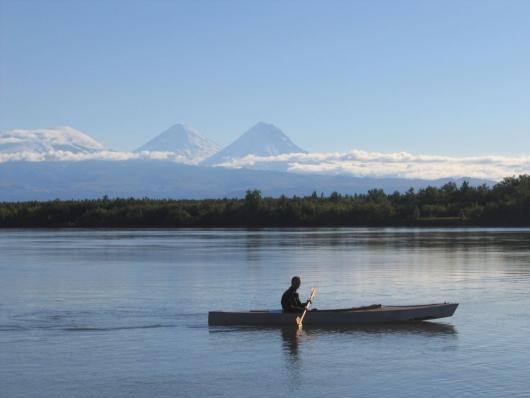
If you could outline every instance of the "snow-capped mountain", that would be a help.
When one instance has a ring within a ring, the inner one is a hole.
[[[186,163],[195,164],[219,151],[220,146],[214,142],[203,136],[196,130],[188,126],[180,124],[176,124],[163,132],[139,148],[134,152],[141,152],[145,151],[152,152],[173,152],[183,157],[186,161]]]
[[[37,153],[41,154],[60,151],[75,153],[90,153],[104,150],[104,146],[89,136],[69,126],[30,130],[19,129],[7,131],[0,131],[0,153],[18,153],[22,152]]]
[[[270,156],[291,153],[307,153],[306,151],[297,146],[279,129],[275,126],[271,124],[260,122],[247,131],[231,144],[207,159],[202,163],[205,165],[216,165],[249,155],[264,156]]]

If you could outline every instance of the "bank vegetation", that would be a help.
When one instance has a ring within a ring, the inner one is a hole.
[[[308,227],[405,226],[530,226],[530,174],[507,178],[492,187],[485,186],[471,186],[466,182],[459,186],[450,182],[440,187],[429,187],[415,191],[386,193],[379,189],[373,189],[364,194],[345,195],[335,192],[330,195],[316,193],[303,197],[263,197],[259,190],[248,190],[244,198],[207,199],[201,200],[163,200],[126,198],[83,200],[58,200],[42,202],[37,201],[8,203],[0,203],[0,227],[109,227],[132,228],[209,227]]]

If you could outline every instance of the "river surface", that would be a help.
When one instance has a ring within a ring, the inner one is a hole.
[[[530,229],[316,229],[198,230],[57,230],[0,230],[0,398],[35,397],[348,397],[530,397]],[[379,303],[391,305],[442,302],[460,302],[454,317],[404,326],[390,325],[336,329],[306,329],[298,336],[295,328],[264,328],[208,327],[207,312],[212,309],[278,309],[280,298],[294,274],[302,277],[300,296],[304,300],[313,286],[318,288],[314,308],[339,308]]]

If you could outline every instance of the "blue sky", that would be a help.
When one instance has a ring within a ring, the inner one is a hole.
[[[194,1],[75,1],[26,1],[0,0],[0,130],[38,128],[69,125],[84,131],[108,147],[119,150],[133,150],[174,123],[187,123],[222,145],[229,143],[258,121],[268,121],[280,127],[298,145],[312,152],[346,151],[354,148],[372,151],[458,156],[528,154],[530,150],[530,1]]]

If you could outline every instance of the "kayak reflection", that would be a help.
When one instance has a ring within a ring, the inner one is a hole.
[[[358,333],[381,334],[395,333],[404,334],[431,335],[456,335],[457,331],[454,325],[448,323],[424,321],[412,321],[408,322],[380,323],[354,325],[350,326],[334,325],[317,327],[304,325],[301,330],[295,324],[291,327],[257,326],[217,326],[209,325],[209,332],[237,332],[268,331],[280,330],[283,339],[299,339],[305,337],[315,337],[322,335],[341,333],[347,333],[354,334]]]
[[[325,358],[337,349],[346,353],[347,358],[345,363],[363,361],[362,357],[372,357],[381,347],[387,344],[394,345],[395,341],[423,343],[429,342],[433,339],[437,340],[439,345],[441,340],[446,348],[452,345],[450,339],[454,342],[457,332],[453,325],[445,323],[420,321],[404,323],[382,323],[350,327],[323,327],[315,328],[305,327],[301,329],[293,327],[279,329],[282,341],[282,349],[285,362],[284,366],[288,376],[288,386],[295,392],[303,383],[305,373],[315,357]],[[364,355],[359,354],[364,351]]]
[[[382,334],[394,333],[405,334],[431,335],[446,334],[457,334],[456,328],[452,324],[440,322],[416,321],[410,322],[378,323],[347,326],[330,326],[308,327],[304,326],[302,334],[298,333],[298,337],[309,336],[331,333],[348,333],[352,334],[359,333]]]

